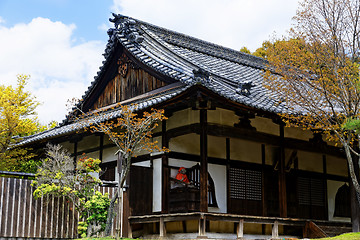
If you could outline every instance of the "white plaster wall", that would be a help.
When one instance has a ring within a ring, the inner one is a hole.
[[[234,160],[238,160],[248,162],[258,163],[262,163],[261,154],[261,145],[260,143],[248,141],[240,139],[231,138],[230,141],[230,159]]]
[[[348,170],[347,161],[346,159],[328,155],[326,155],[327,173],[341,176],[348,176]]]
[[[222,137],[217,137],[208,135],[208,156],[211,157],[223,158],[224,160],[226,157],[226,138]]]
[[[157,159],[154,159],[153,162],[153,208],[152,206],[153,212],[157,212],[161,211],[162,193],[162,183],[161,179],[162,167],[162,163],[161,158]]]
[[[328,209],[328,213],[329,221],[338,221],[351,222],[351,220],[350,218],[338,217],[334,217],[335,205],[335,200],[336,194],[338,190],[344,183],[344,182],[335,181],[331,180],[327,180],[327,185]]]
[[[298,160],[298,166],[300,170],[305,170],[309,171],[322,173],[323,171],[323,159],[322,154],[310,152],[303,151],[299,151],[297,152]],[[286,158],[286,161],[288,161],[288,158]]]
[[[226,166],[222,165],[208,164],[208,170],[210,174],[214,181],[216,198],[218,204],[218,208],[214,208],[214,207],[209,208],[209,212],[215,212],[226,213],[227,211],[227,191],[226,170]]]
[[[313,138],[313,133],[309,130],[304,130],[300,128],[292,127],[285,127],[284,130],[284,137],[298,139],[307,141],[311,138]]]
[[[277,147],[269,145],[265,145],[265,164],[268,165],[273,165],[273,164],[277,157],[278,159],[279,157],[279,147]]]
[[[94,135],[87,136],[82,139],[82,140],[78,142],[78,144],[77,148],[78,152],[86,150],[92,148],[99,147],[100,145],[100,137],[93,134]]]
[[[196,123],[198,123],[200,118],[199,111],[197,110],[193,110],[189,108],[173,113],[173,115],[167,119],[167,130],[170,129],[186,125]]]
[[[239,121],[239,116],[238,116],[232,111],[224,109],[218,108],[215,109],[217,110],[211,110],[207,111],[207,119],[209,123],[215,123],[233,127],[235,123],[238,123]]]
[[[85,156],[89,158],[99,159],[99,151],[93,151],[95,152],[87,153],[84,155]],[[82,155],[78,155],[77,158],[78,159],[82,157]]]
[[[62,142],[61,145],[63,148],[64,149],[65,149],[71,154],[75,153],[74,152],[74,143],[70,143],[69,141],[65,141],[67,142]]]
[[[133,166],[148,167],[150,167],[151,166],[150,161],[151,160],[147,160],[147,161],[140,162],[132,163]]]
[[[185,135],[179,136],[175,138],[171,138],[169,142],[169,148],[171,151],[182,152],[182,153],[197,154],[197,156],[200,152],[200,136],[194,133],[193,133]]]
[[[251,119],[251,125],[256,128],[257,131],[271,134],[279,136],[280,130],[280,126],[274,123],[273,123],[271,119],[260,117],[257,116],[253,119]]]
[[[107,148],[103,150],[103,157],[102,161],[103,163],[108,162],[114,161],[117,160],[117,156],[113,155],[116,153],[117,149],[117,147],[113,147],[111,148]]]
[[[162,130],[162,122],[160,121],[158,122],[156,123],[158,123],[158,127],[156,127],[153,131],[153,133],[161,132]]]
[[[226,170],[226,166],[222,165],[210,164],[208,164],[208,171],[213,179],[215,186],[215,192],[218,205],[218,208],[213,207],[209,208],[209,212],[215,212],[226,213],[227,209],[227,193]],[[182,167],[189,168],[197,164],[196,162],[183,160],[173,159],[169,158],[169,165],[178,167]],[[176,177],[177,171],[178,170],[172,169],[171,173],[171,177]]]

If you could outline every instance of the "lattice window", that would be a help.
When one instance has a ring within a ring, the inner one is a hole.
[[[235,168],[230,168],[229,174],[230,192],[230,198],[236,199],[247,200],[262,200],[262,179],[260,171]]]
[[[324,202],[324,186],[323,181],[322,179],[312,178],[300,177],[299,176],[297,186],[298,184],[298,196],[299,204],[301,205],[305,205],[318,206],[323,207],[325,203]]]

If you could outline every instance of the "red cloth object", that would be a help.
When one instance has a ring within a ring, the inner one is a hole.
[[[181,170],[185,169],[184,167],[180,167],[178,171],[178,174],[176,175],[176,179],[183,182],[188,184],[189,182],[190,184],[188,177],[187,179],[187,175],[182,173],[181,174]]]

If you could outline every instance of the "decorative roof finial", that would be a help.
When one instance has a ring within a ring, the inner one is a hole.
[[[195,69],[193,70],[194,78],[195,79],[196,83],[209,83],[210,81],[210,73],[201,68],[197,69]]]
[[[240,94],[244,96],[249,96],[251,92],[250,91],[253,86],[256,86],[252,84],[252,81],[250,81],[248,82],[239,83],[239,85],[237,89],[236,88],[236,93]]]
[[[112,14],[114,18],[109,18],[109,21],[114,23],[115,29],[119,31],[121,33],[131,42],[141,43],[144,39],[138,32],[138,30],[136,26],[136,21],[133,19],[123,15],[119,14],[112,13]],[[107,32],[111,34],[114,32]]]

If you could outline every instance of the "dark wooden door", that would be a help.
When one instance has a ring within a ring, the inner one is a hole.
[[[264,170],[264,190],[266,206],[265,214],[266,216],[277,217],[279,216],[279,195],[278,176],[278,172],[272,169],[274,168],[271,167]]]
[[[140,215],[151,214],[152,212],[153,175],[152,168],[136,166],[131,166],[130,175],[130,194],[129,199],[130,211],[130,215]]]
[[[236,167],[230,167],[229,172],[229,196],[228,211],[229,213],[249,215],[253,215],[262,216],[262,174],[261,170],[257,170],[247,169]]]
[[[298,204],[297,185],[297,176],[294,170],[291,170],[290,172],[286,174],[286,183],[287,203],[287,217],[291,217],[295,218],[298,217]]]
[[[326,201],[325,194],[325,185],[323,179],[313,176],[299,176],[297,179],[298,210],[298,217],[308,219],[326,219],[326,210],[327,212],[325,201]]]

